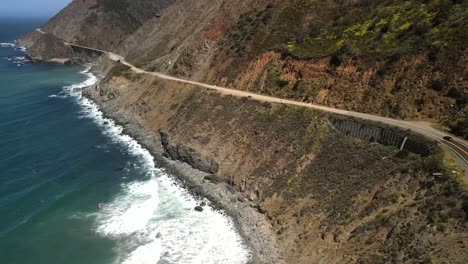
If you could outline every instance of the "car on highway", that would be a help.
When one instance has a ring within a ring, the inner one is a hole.
[[[453,141],[453,138],[449,136],[444,136],[443,139],[447,141]]]

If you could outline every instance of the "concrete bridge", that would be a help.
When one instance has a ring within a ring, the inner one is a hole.
[[[427,145],[428,140],[439,143],[452,152],[459,166],[468,172],[468,143],[463,139],[454,137],[448,134],[421,123],[400,120],[368,114],[345,110],[303,102],[269,96],[245,91],[237,90],[179,78],[156,72],[150,72],[137,67],[126,61],[124,57],[114,53],[70,43],[63,42],[80,51],[98,55],[107,54],[111,60],[129,66],[135,73],[152,75],[162,79],[181,83],[190,84],[208,89],[215,90],[221,94],[239,97],[246,97],[257,101],[268,102],[290,105],[305,107],[331,113],[350,118],[355,118],[368,121],[379,122],[391,127],[398,128],[399,132],[391,132],[385,128],[381,128],[370,126],[362,126],[362,122],[348,122],[336,119],[330,122],[337,130],[354,137],[369,141],[393,146],[426,156],[433,154],[432,142]],[[410,130],[414,135],[408,136],[405,130]],[[425,137],[415,139],[414,134]],[[40,33],[47,34],[40,29],[35,29]]]
[[[107,54],[107,52],[102,50],[86,47],[75,44],[64,42],[66,46],[67,45],[70,46],[76,54],[81,55],[85,55],[91,58],[96,58],[101,56],[105,54]]]
[[[66,45],[71,47],[76,54],[89,56],[89,57],[93,58],[101,56],[108,53],[107,51],[102,50],[94,48],[84,46],[72,43],[67,42],[67,41],[59,37],[56,37],[59,39]],[[42,34],[48,34],[41,29],[41,28],[37,28],[36,31]]]

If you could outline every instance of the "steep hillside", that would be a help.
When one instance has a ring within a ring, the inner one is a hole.
[[[315,263],[440,263],[444,261],[462,264],[468,257],[465,247],[468,242],[468,196],[443,168],[439,157],[433,156],[425,158],[393,148],[353,139],[332,129],[326,114],[298,107],[279,105],[220,95],[211,91],[172,82],[166,82],[147,75],[138,75],[121,66],[115,66],[98,86],[89,88],[87,94],[99,103],[104,111],[126,125],[127,131],[133,131],[132,123],[144,130],[133,134],[148,146],[156,156],[163,155],[186,162],[195,168],[216,174],[194,179],[196,185],[211,190],[217,190],[219,185],[226,184],[229,191],[213,196],[215,200],[227,195],[231,204],[240,210],[253,207],[262,213],[275,233],[279,251],[286,263],[304,264]],[[268,258],[269,250],[258,251],[260,259],[256,263],[279,263]],[[263,226],[258,223],[240,227],[242,232],[251,233]],[[248,216],[242,214],[239,221],[244,221]]]
[[[33,60],[47,61],[54,60],[58,60],[62,59],[67,60],[67,59],[75,56],[73,49],[69,46],[67,46],[59,39],[55,35],[51,34],[43,34],[37,39],[33,45],[29,48],[28,53],[29,58]]]
[[[146,26],[151,29],[131,37],[143,36],[144,41],[125,46],[129,59],[138,65],[154,71],[166,71],[173,74],[202,80],[245,90],[348,109],[406,119],[419,119],[432,121],[451,126],[453,131],[464,137],[468,136],[466,122],[468,94],[466,77],[468,72],[466,41],[468,1],[443,0],[411,1],[392,0],[372,1],[361,0],[357,1],[332,0],[322,1],[301,0],[287,1],[266,0],[262,1],[178,1],[177,5],[163,12],[162,23],[157,27]]]
[[[396,118],[424,120],[447,126],[456,134],[468,138],[468,92],[467,88],[468,60],[466,49],[468,25],[468,0],[419,0],[415,1],[387,0],[372,1],[364,0],[294,0],[290,1],[268,0],[254,1],[226,0],[160,0],[156,1],[144,0],[76,0],[43,26],[43,30],[67,41],[107,50],[117,51],[134,64],[147,70],[167,72],[171,74],[244,90],[363,112],[373,113]],[[21,39],[28,47],[39,37],[36,31]]]
[[[216,74],[216,78],[231,86],[343,108],[407,119],[427,119],[439,121],[452,121],[467,111],[467,85],[465,77],[468,72],[466,46],[467,18],[467,1],[306,1],[298,0],[269,4],[263,10],[244,13],[223,40],[214,65],[234,59]]]
[[[157,16],[162,10],[175,2],[175,0],[140,0],[136,1],[128,0],[74,0],[64,9],[45,24],[42,28],[43,31],[54,35],[69,42],[88,46],[106,50],[113,50],[126,38],[148,20]],[[34,36],[37,32],[31,32]],[[27,35],[24,39],[29,37]]]
[[[246,243],[266,246],[253,248],[255,255],[254,263],[294,263],[465,263],[468,258],[468,194],[457,181],[457,174],[443,167],[440,149],[435,148],[428,157],[352,138],[334,128],[329,115],[313,110],[221,95],[209,90],[159,79],[148,74],[137,74],[122,64],[116,65],[104,56],[98,66],[105,77],[99,84],[86,90],[86,94],[102,106],[103,111],[122,124],[160,160],[172,159],[183,163],[184,182],[207,191],[210,199],[224,201],[240,224],[240,231],[247,236]],[[450,126],[454,133],[468,138],[468,58],[466,43],[468,0],[324,0],[169,0],[165,1],[135,0],[75,0],[41,29],[57,37],[42,38],[37,31],[23,38],[24,43],[35,43],[44,51],[48,42],[62,49],[58,39],[116,52],[137,67],[238,89],[358,111],[405,119],[427,120]],[[246,210],[256,211],[252,217]]]

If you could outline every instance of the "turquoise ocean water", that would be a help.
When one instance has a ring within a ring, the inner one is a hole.
[[[11,42],[22,34],[40,26],[41,20],[0,20],[0,264],[14,264],[35,263],[39,264],[70,263],[104,264],[109,263],[245,263],[248,258],[248,253],[227,217],[208,208],[200,214],[192,209],[198,202],[184,190],[177,186],[169,174],[155,164],[147,151],[143,149],[131,138],[121,133],[121,128],[104,118],[95,105],[81,96],[80,88],[97,81],[87,66],[68,66],[44,63],[32,64],[25,60],[23,52],[14,48]]]

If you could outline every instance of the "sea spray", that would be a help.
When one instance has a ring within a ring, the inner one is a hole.
[[[120,145],[131,155],[137,158],[138,162],[129,166],[135,166],[146,173],[145,179],[141,179],[122,184],[120,193],[107,203],[99,205],[99,211],[95,218],[95,232],[100,235],[114,240],[118,243],[115,249],[118,256],[117,263],[154,263],[161,259],[173,263],[246,263],[249,258],[249,252],[242,243],[241,237],[236,233],[232,221],[226,216],[210,208],[206,208],[201,214],[193,209],[198,203],[187,191],[179,187],[175,182],[163,169],[157,168],[150,153],[131,137],[123,133],[123,128],[110,119],[106,118],[95,103],[82,96],[82,89],[95,84],[98,79],[90,71],[90,66],[81,72],[88,77],[84,82],[64,87],[62,92],[50,97],[74,97],[82,107],[81,114],[83,118],[90,118],[101,127],[103,132],[111,141]]]

